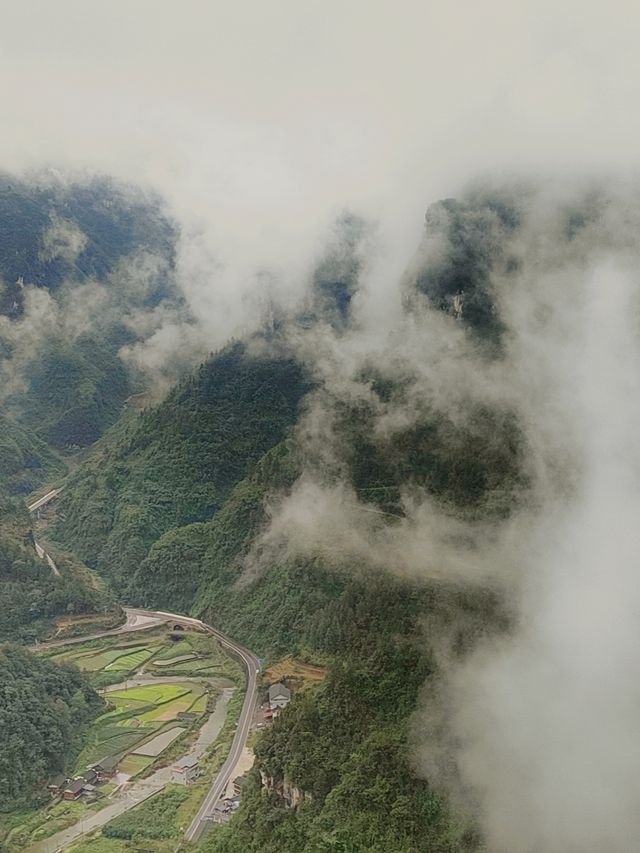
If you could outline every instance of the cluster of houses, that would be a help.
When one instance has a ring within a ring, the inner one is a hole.
[[[240,806],[242,790],[247,778],[243,775],[235,778],[231,784],[231,792],[228,791],[226,796],[217,803],[213,811],[211,818],[215,823],[226,823]]]
[[[97,786],[110,780],[115,776],[119,758],[114,756],[109,756],[102,759],[81,775],[71,778],[61,775],[53,779],[47,787],[53,797],[60,797],[65,800],[76,800],[82,796],[88,799],[94,799],[101,795]],[[291,692],[283,683],[279,682],[269,686],[266,700],[261,707],[263,722],[258,724],[260,726],[270,722],[278,716],[291,700]],[[212,819],[217,822],[226,822],[239,806],[242,790],[245,780],[245,776],[238,776],[233,781],[227,795],[216,805]],[[171,783],[188,786],[198,778],[200,772],[198,759],[190,754],[181,758],[171,766]],[[182,712],[183,718],[198,716]]]
[[[115,774],[119,758],[114,757],[105,757],[87,770],[84,774],[71,778],[61,775],[54,778],[47,787],[52,797],[61,797],[65,800],[76,800],[84,795],[87,799],[94,799],[100,795],[97,785],[111,780]]]

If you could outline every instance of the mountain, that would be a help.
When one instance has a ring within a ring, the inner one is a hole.
[[[236,819],[202,844],[211,853],[241,851],[360,850],[401,853],[479,850],[481,842],[471,819],[454,815],[443,794],[414,772],[411,760],[412,714],[426,692],[436,713],[442,649],[446,647],[449,662],[463,660],[481,636],[504,630],[509,616],[499,593],[481,584],[472,587],[372,566],[364,554],[349,551],[349,538],[364,534],[336,518],[325,534],[347,544],[332,550],[330,540],[299,552],[272,550],[269,535],[278,506],[312,477],[320,489],[347,489],[385,537],[409,522],[408,494],[428,500],[451,518],[493,524],[509,516],[527,485],[526,444],[516,415],[505,403],[470,403],[462,418],[432,402],[392,430],[380,431],[381,420],[405,411],[417,376],[413,365],[398,367],[395,346],[351,375],[348,395],[332,373],[323,374],[295,343],[297,334],[343,337],[352,326],[351,301],[358,288],[356,237],[338,243],[325,256],[312,280],[308,309],[255,339],[233,343],[209,359],[158,406],[121,420],[70,477],[59,501],[55,537],[96,569],[129,604],[187,611],[214,624],[270,661],[289,654],[327,661],[327,680],[300,695],[256,745],[257,763]],[[470,295],[463,321],[485,349],[485,359],[496,359],[501,323],[490,298],[484,250],[472,227],[462,280],[453,280],[448,264],[413,266],[412,295],[405,289],[405,315],[413,323],[423,299],[456,324],[453,296],[462,288]],[[479,207],[469,202],[441,225],[455,246],[472,219],[477,230],[510,228],[509,217],[491,201]],[[297,508],[313,520],[313,506]]]
[[[309,383],[300,367],[290,358],[260,354],[259,342],[254,342],[255,352],[249,344],[233,343],[199,368],[192,377],[179,384],[162,404],[124,422],[70,478],[68,488],[59,503],[60,521],[55,535],[118,588],[124,590],[153,543],[164,533],[185,524],[207,521],[223,507],[231,492],[263,454],[281,441],[294,423]]]
[[[505,330],[492,291],[492,275],[513,272],[518,263],[508,250],[508,242],[522,223],[523,210],[531,188],[518,186],[503,188],[499,191],[484,187],[471,190],[463,199],[444,199],[430,206],[425,216],[425,233],[412,264],[413,269],[404,292],[405,304],[410,308],[425,297],[435,309],[463,318],[464,323],[482,339],[496,342]]]
[[[66,451],[89,446],[116,421],[128,396],[146,388],[144,378],[122,362],[120,351],[145,339],[157,328],[156,312],[187,319],[175,281],[175,255],[178,232],[157,197],[101,177],[74,181],[48,173],[25,179],[0,175],[0,377],[4,382],[0,402],[2,412],[51,448]]]
[[[209,853],[342,850],[404,853],[476,851],[483,845],[472,815],[456,813],[440,788],[417,772],[411,757],[416,707],[437,720],[444,672],[467,658],[481,638],[506,631],[511,617],[501,593],[484,579],[468,585],[443,567],[457,548],[473,555],[477,535],[490,532],[514,515],[530,485],[525,430],[508,396],[473,394],[472,383],[499,367],[505,344],[505,322],[491,284],[493,276],[513,268],[510,237],[521,221],[518,197],[506,191],[438,202],[427,215],[428,230],[403,281],[403,315],[387,337],[359,355],[357,298],[367,258],[368,227],[356,218],[344,217],[316,266],[303,307],[275,312],[275,320],[258,333],[227,345],[179,382],[162,402],[142,410],[108,408],[102,424],[117,418],[66,478],[49,532],[50,539],[95,570],[124,604],[187,612],[206,619],[272,663],[287,654],[325,663],[327,678],[302,693],[255,745],[257,760],[236,818],[202,843]],[[48,442],[65,442],[73,433],[74,395],[67,400],[55,377],[76,376],[91,386],[94,406],[101,379],[90,367],[103,364],[89,349],[85,364],[74,366],[91,342],[79,337],[58,370],[42,373],[20,398],[19,423],[33,422],[50,386]],[[100,435],[100,423],[82,441]]]

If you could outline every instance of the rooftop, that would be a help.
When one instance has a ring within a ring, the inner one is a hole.
[[[291,695],[290,690],[282,683],[279,682],[270,686],[268,691],[269,699],[273,700],[280,697],[290,699]]]
[[[198,765],[198,759],[193,756],[184,756],[173,764],[173,768],[180,769],[185,769],[192,768]]]
[[[101,770],[105,772],[109,772],[115,769],[118,763],[119,759],[113,756],[107,756],[95,764],[91,769],[96,770]]]

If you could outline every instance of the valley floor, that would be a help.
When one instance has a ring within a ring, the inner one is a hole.
[[[159,769],[145,779],[127,784],[111,797],[112,801],[108,806],[95,813],[90,814],[74,825],[26,849],[25,853],[53,853],[62,850],[78,838],[106,825],[109,821],[131,809],[163,790],[171,781],[171,768],[167,766]],[[196,744],[187,751],[189,755],[201,756],[218,737],[224,725],[230,700],[234,692],[232,688],[227,688],[221,694],[212,713],[201,729]],[[185,681],[187,679],[174,679]]]
[[[115,743],[113,731],[104,732],[105,726],[115,731],[117,741],[139,737],[134,749],[121,757],[113,783],[104,787],[107,798],[96,803],[64,802],[44,810],[38,823],[37,812],[25,817],[25,823],[7,836],[7,850],[24,850],[30,853],[56,853],[161,792],[173,790],[171,765],[186,755],[199,760],[200,778],[181,793],[185,800],[181,812],[187,822],[200,823],[202,810],[220,785],[226,788],[228,775],[236,766],[226,767],[238,749],[245,750],[247,732],[239,724],[247,713],[244,691],[237,691],[242,679],[240,667],[223,648],[232,642],[185,632],[183,636],[168,633],[165,615],[129,610],[126,625],[99,635],[65,640],[39,645],[40,653],[79,665],[114,708],[97,719],[75,769],[79,772],[100,758],[107,745]],[[182,729],[175,726],[185,711],[203,713],[209,696],[205,721]],[[154,763],[161,765],[144,778],[132,778]],[[135,631],[136,641],[118,637]],[[65,827],[65,816],[76,821]],[[255,668],[250,675],[255,682]],[[48,827],[50,835],[43,839]]]

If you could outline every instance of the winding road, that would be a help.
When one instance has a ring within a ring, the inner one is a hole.
[[[233,742],[226,760],[211,787],[201,806],[185,834],[186,841],[197,841],[207,829],[215,807],[226,787],[239,760],[248,737],[257,702],[257,676],[259,672],[259,661],[253,653],[236,644],[211,626],[201,623],[204,629],[215,636],[223,647],[241,659],[246,675],[247,681],[245,697]]]
[[[210,824],[215,807],[226,788],[246,744],[257,703],[258,686],[257,679],[260,668],[258,659],[252,652],[241,646],[217,629],[200,620],[174,613],[159,611],[150,611],[125,607],[126,623],[118,628],[82,637],[39,644],[39,648],[62,646],[111,635],[143,630],[161,623],[173,623],[177,626],[206,632],[215,637],[228,654],[241,663],[246,675],[246,692],[237,727],[229,753],[197,813],[185,833],[185,840],[195,842],[205,833]],[[29,512],[35,512],[57,497],[62,489],[54,489],[28,506]],[[39,556],[46,558],[55,574],[59,574],[53,560],[36,541],[35,545]],[[78,836],[85,833],[81,831]]]
[[[206,830],[212,817],[215,806],[229,783],[231,776],[246,743],[257,703],[257,678],[260,667],[258,659],[252,652],[237,644],[217,629],[201,621],[159,611],[151,611],[148,615],[168,617],[168,621],[174,619],[187,624],[192,623],[194,627],[199,628],[214,636],[225,649],[235,658],[240,660],[246,675],[246,691],[243,705],[230,751],[201,806],[185,834],[186,841],[197,841]]]
[[[42,507],[46,505],[61,493],[62,489],[53,489],[39,499],[27,506],[30,513],[36,512]],[[55,576],[60,577],[60,573],[54,560],[37,541],[34,536],[33,541],[37,556],[41,559],[45,559]]]

